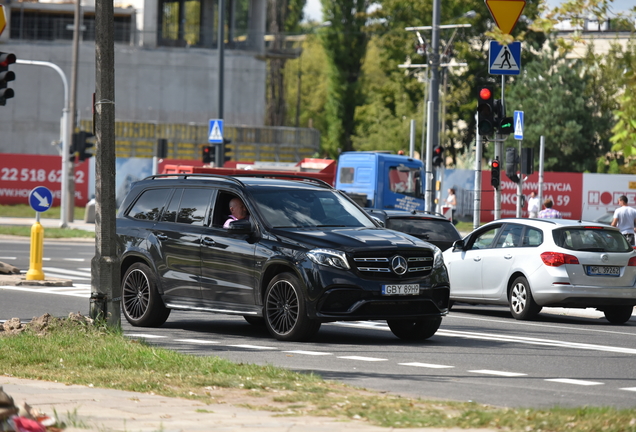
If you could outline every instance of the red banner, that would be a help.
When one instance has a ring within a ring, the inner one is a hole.
[[[582,215],[583,174],[575,173],[545,172],[543,184],[543,200],[550,198],[553,203],[553,208],[561,212],[563,219],[580,219]],[[501,198],[501,218],[516,217],[517,189],[517,184],[509,180],[502,171],[500,184]],[[481,221],[486,222],[494,219],[494,193],[490,183],[490,171],[482,171]],[[535,191],[538,196],[538,173],[536,172],[524,179],[523,186],[524,203],[522,217],[528,217],[527,202],[531,191]]]
[[[43,186],[51,190],[53,197],[52,207],[59,207],[61,198],[62,163],[61,156],[24,154],[5,154],[0,155],[0,204],[7,205],[22,204],[29,205],[28,197],[30,192],[36,187]],[[75,165],[75,206],[85,206],[88,201],[89,162],[85,161]]]

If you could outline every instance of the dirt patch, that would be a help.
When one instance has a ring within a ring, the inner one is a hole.
[[[30,329],[40,336],[44,336],[51,327],[59,324],[62,319],[54,317],[47,313],[39,317],[34,317],[29,323],[22,323],[19,318],[12,318],[4,322],[0,329],[0,336],[5,335],[15,335]],[[64,320],[83,325],[93,325],[94,320],[79,313],[70,313],[68,317]]]

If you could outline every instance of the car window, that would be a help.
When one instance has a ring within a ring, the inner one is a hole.
[[[212,190],[199,188],[190,188],[184,190],[181,200],[177,216],[177,223],[181,223],[186,224],[202,226],[204,223],[206,214],[211,201]]]
[[[508,224],[503,228],[495,246],[496,248],[519,247],[522,245],[522,233],[524,228],[522,225],[512,224]]]
[[[469,244],[469,249],[485,249],[491,247],[495,238],[496,238],[502,227],[501,226],[497,226],[478,233],[476,235],[472,240],[470,246]]]
[[[527,227],[525,233],[522,239],[522,246],[527,247],[525,246],[533,247],[540,246],[543,242],[543,231],[533,228]]]
[[[411,196],[419,196],[420,170],[415,168],[411,169],[403,166],[389,167],[388,177],[389,183],[389,187],[391,191]]]
[[[160,188],[162,189],[150,189],[143,192],[127,214],[130,217],[141,220],[155,221],[162,211],[166,201],[166,198],[170,195],[171,189]]]
[[[181,199],[183,191],[183,189],[177,189],[173,195],[166,209],[161,216],[160,220],[163,222],[175,222]]]
[[[554,240],[557,245],[566,249],[578,251],[619,252],[631,252],[632,248],[621,233],[617,230],[581,227],[573,227],[554,230],[553,235]]]
[[[336,192],[329,190],[314,190],[297,188],[281,189],[259,188],[252,193],[260,214],[264,217],[268,224],[275,228],[322,227],[376,227],[366,214],[347,199]]]
[[[448,221],[434,219],[414,218],[389,218],[386,222],[387,228],[406,233],[428,241],[454,241],[460,239],[461,237],[453,225]]]

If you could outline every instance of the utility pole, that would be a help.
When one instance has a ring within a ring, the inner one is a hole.
[[[225,0],[218,0],[218,61],[219,72],[218,75],[218,119],[223,120],[224,116],[224,32],[225,10]],[[216,153],[215,158],[217,164],[222,167],[224,163],[224,151],[225,143],[222,143],[215,146]]]
[[[77,107],[76,109],[77,91],[78,59],[80,30],[80,8],[81,0],[75,0],[74,17],[73,39],[72,58],[71,84],[70,95],[70,120],[70,134],[74,135],[77,121],[76,117]],[[69,198],[67,203],[68,221],[72,222],[74,220],[75,198],[75,189],[74,164],[69,164],[70,168],[66,173],[68,177],[68,194]]]
[[[114,9],[112,0],[95,0],[96,48],[96,94],[93,107],[95,122],[96,149],[95,160],[96,223],[95,227],[96,252],[91,262],[92,277],[91,282],[91,301],[90,314],[92,318],[102,318],[112,327],[119,328],[121,324],[121,310],[120,259],[117,253],[116,240],[115,153],[115,111],[114,62]]]

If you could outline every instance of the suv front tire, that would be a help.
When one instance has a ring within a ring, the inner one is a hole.
[[[166,308],[157,290],[156,276],[152,270],[144,263],[136,263],[129,267],[124,276],[122,284],[122,304],[123,312],[126,318],[133,326],[148,327],[158,327],[165,323],[170,314],[170,309]]]

